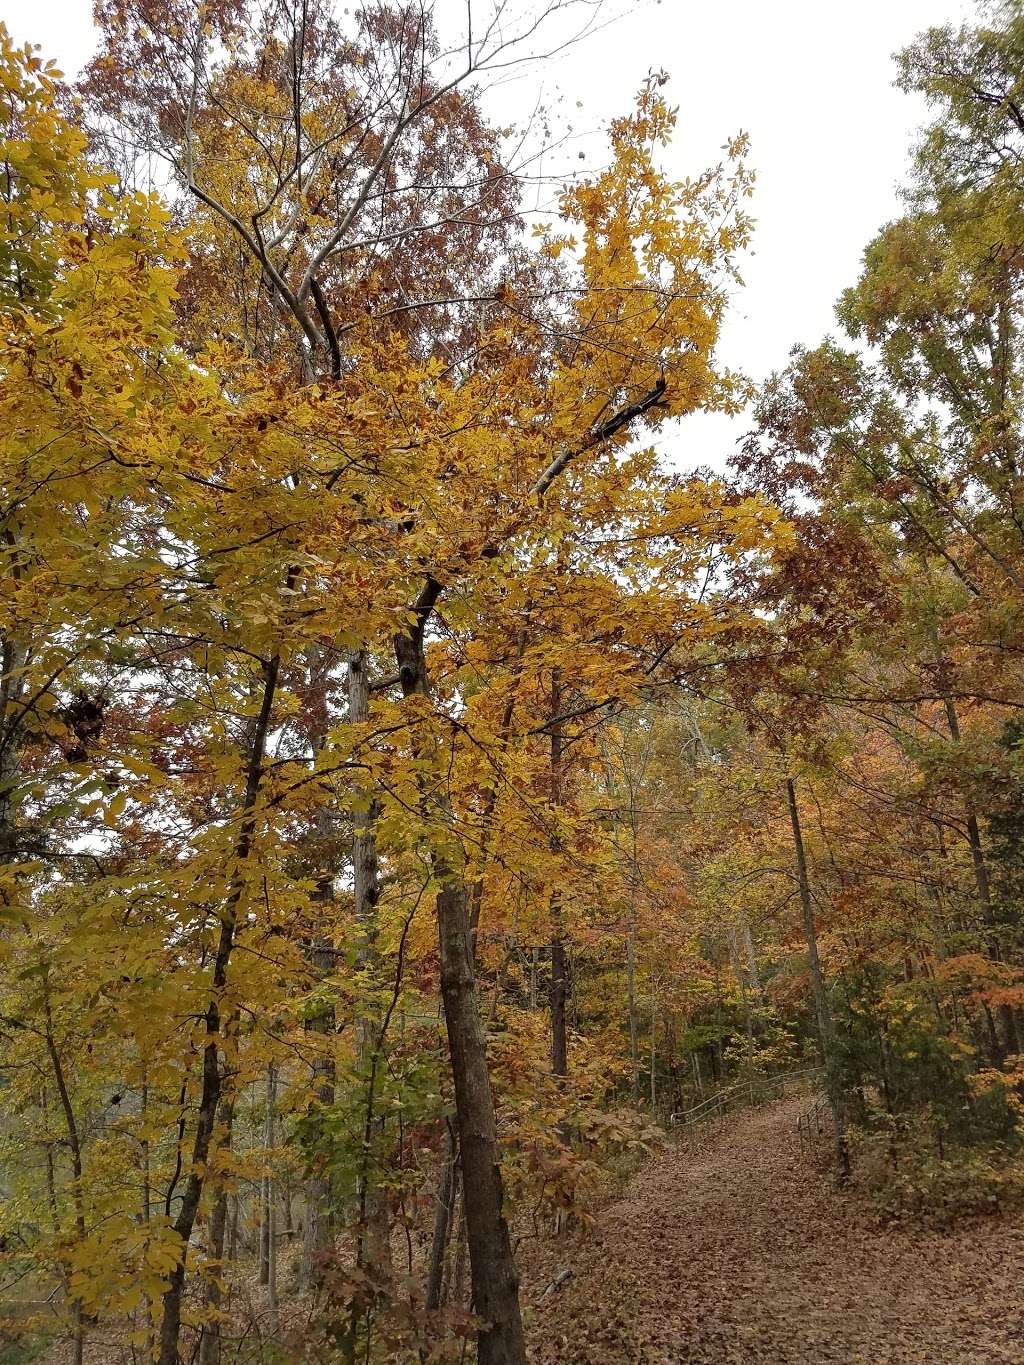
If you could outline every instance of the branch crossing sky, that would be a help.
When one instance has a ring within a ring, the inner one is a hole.
[[[861,252],[882,225],[900,214],[897,186],[907,168],[910,144],[925,114],[923,103],[894,89],[892,55],[925,27],[971,19],[976,12],[968,0],[863,0],[854,6],[819,0],[736,0],[725,6],[687,0],[642,0],[618,20],[596,31],[583,44],[492,95],[499,118],[520,117],[540,99],[581,132],[626,109],[640,82],[651,69],[669,73],[668,96],[680,109],[679,130],[670,154],[672,170],[681,177],[718,160],[725,139],[740,129],[750,133],[757,184],[750,209],[757,222],[753,253],[742,267],[745,286],[737,295],[723,334],[723,360],[758,380],[781,366],[795,343],[813,345],[836,326],[831,308],[843,288],[855,281]],[[0,0],[0,12],[16,40],[37,42],[71,76],[87,61],[95,43],[90,0]],[[684,470],[703,463],[721,469],[747,419],[698,414],[661,439],[665,453]],[[462,15],[465,7],[443,0],[437,11]],[[583,135],[577,146],[598,149],[599,142]],[[564,162],[575,171],[582,166],[575,151]],[[511,0],[526,13],[537,0]],[[482,13],[491,0],[473,0]]]

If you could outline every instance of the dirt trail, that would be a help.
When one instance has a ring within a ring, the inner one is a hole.
[[[876,1226],[842,1197],[799,1151],[795,1120],[808,1101],[800,1097],[752,1112],[700,1154],[675,1149],[647,1164],[621,1200],[601,1213],[596,1227],[577,1243],[523,1249],[524,1290],[533,1365],[787,1365],[994,1365],[1024,1365],[1024,1219],[1005,1217],[976,1220],[949,1233]],[[570,1264],[573,1276],[541,1302],[538,1296]]]

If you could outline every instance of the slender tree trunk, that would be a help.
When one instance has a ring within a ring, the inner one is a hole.
[[[151,1219],[152,1199],[151,1158],[150,1142],[147,1137],[141,1141],[142,1163],[142,1190],[141,1221],[146,1230],[147,1244]],[[155,1329],[152,1298],[148,1290],[143,1297],[143,1305],[146,1328],[146,1347],[148,1358],[152,1357],[155,1347]],[[144,1125],[147,1121],[149,1098],[149,1088],[144,1069],[141,1091],[141,1113]]]
[[[456,1187],[456,1146],[454,1132],[450,1123],[447,1127],[441,1165],[430,1261],[427,1280],[425,1301],[427,1310],[436,1310],[441,1306],[446,1254],[454,1211]]]
[[[467,1243],[465,1198],[460,1196],[458,1226],[456,1234],[456,1246],[451,1285],[448,1297],[450,1301],[461,1307],[465,1296],[465,1270]]]
[[[519,631],[515,662],[498,731],[498,753],[504,753],[508,745],[522,674],[522,665],[527,639],[527,632],[525,626]],[[481,819],[481,848],[485,862],[491,846],[500,783],[495,781],[489,789]],[[470,926],[474,941],[475,952],[484,895],[483,867],[473,887],[471,899]]]
[[[712,1047],[712,1060],[715,1082],[721,1085],[725,1074],[724,1051],[724,1037],[723,1000],[721,984],[721,964],[719,959],[720,945],[716,943],[714,947],[713,965],[714,977],[716,1037]]]
[[[272,1062],[267,1068],[266,1085],[266,1110],[264,1128],[264,1144],[267,1166],[261,1182],[260,1267],[259,1283],[268,1288],[268,1300],[273,1300],[276,1290],[273,1281],[275,1233],[275,1183],[271,1174],[272,1162],[271,1154],[275,1140],[276,1069]]]
[[[268,1320],[270,1333],[276,1334],[279,1329],[277,1275],[277,1239],[273,1206],[271,1206],[270,1217],[271,1236],[269,1246],[268,1299]]]
[[[636,947],[635,926],[635,905],[631,902],[630,908],[627,939],[626,974],[628,1022],[632,1079],[632,1088],[635,1095],[640,1094],[640,1082],[638,1044],[638,1027],[635,992]]]
[[[223,907],[205,1018],[205,1043],[202,1056],[201,1091],[189,1173],[178,1214],[172,1226],[177,1240],[177,1260],[164,1293],[160,1340],[159,1365],[178,1365],[178,1348],[188,1249],[205,1184],[207,1162],[221,1094],[222,1079],[220,1066],[221,1022],[220,1004],[233,949],[238,911],[242,896],[242,885],[238,881]],[[278,655],[265,664],[262,701],[254,728],[242,808],[242,821],[234,852],[235,861],[243,864],[250,857],[255,833],[255,808],[262,780],[264,755],[280,665]]]
[[[324,1115],[335,1102],[335,1037],[337,1022],[333,1000],[329,998],[302,1025],[314,1046],[311,1080],[310,1128],[311,1168],[303,1182],[304,1215],[302,1233],[302,1253],[299,1258],[299,1288],[311,1291],[318,1283],[325,1252],[332,1243],[335,1220],[328,1162],[324,1146]],[[329,926],[335,901],[335,879],[337,868],[332,812],[327,807],[318,810],[314,820],[315,845],[314,862],[318,878],[313,900],[328,921],[326,928],[316,927],[309,951],[310,964],[315,980],[322,981],[335,973],[335,958]],[[321,650],[312,652],[310,663],[310,685],[326,685],[326,668],[333,665],[333,651],[327,667]],[[312,740],[315,753],[325,744],[326,734],[321,730]],[[292,1234],[291,1204],[288,1215],[289,1242]]]
[[[657,1096],[656,1081],[656,1039],[657,1017],[657,1006],[656,997],[652,996],[651,1013],[650,1058],[650,1103],[652,1110],[655,1108]]]
[[[745,911],[740,911],[740,924],[750,983],[757,997],[759,1005],[763,1006],[764,1002],[763,991],[749,919]]]
[[[637,896],[639,881],[638,835],[638,817],[634,785],[630,774],[627,778],[629,793],[629,808],[631,844],[629,910],[627,945],[627,1004],[633,1093],[639,1097],[640,1089],[638,1026],[636,999],[637,913]]]
[[[332,1050],[335,1025],[335,1009],[328,1002],[316,1015],[307,1019],[304,1026],[308,1033],[322,1036],[323,1042],[314,1055],[312,1066],[312,1096],[316,1109],[312,1144],[314,1167],[304,1182],[304,1209],[303,1245],[299,1271],[299,1284],[306,1291],[318,1283],[321,1258],[331,1243],[333,1228],[332,1195],[330,1177],[326,1172],[324,1154],[319,1149],[322,1130],[322,1113],[330,1109],[335,1099],[335,1064]],[[334,969],[333,952],[327,940],[320,940],[310,951],[311,966],[320,977]],[[334,898],[333,889],[321,891],[318,898],[324,906]]]
[[[73,1199],[76,1238],[79,1244],[84,1243],[86,1231],[82,1184],[83,1178],[82,1149],[77,1121],[67,1085],[64,1069],[54,1038],[48,979],[43,975],[43,996],[45,1027],[45,1041],[65,1122],[68,1147],[72,1158]],[[84,1314],[81,1299],[72,1299],[72,1310],[74,1322],[73,1353],[73,1365],[82,1365],[84,1357]]]
[[[464,878],[441,855],[434,853],[433,868],[440,890],[436,899],[442,994],[454,1084],[475,1311],[486,1324],[478,1340],[478,1365],[525,1365],[526,1353],[518,1295],[518,1278],[503,1209],[503,1194],[494,1105],[476,990],[468,897]],[[395,638],[396,663],[404,696],[430,695],[424,648],[425,626],[440,592],[440,583],[430,577],[414,606],[415,624]],[[445,796],[424,791],[424,798],[447,823],[452,821]]]
[[[265,1171],[260,1180],[259,1200],[260,1206],[259,1239],[259,1266],[258,1281],[262,1288],[269,1284],[269,1262],[270,1228],[269,1209],[271,1197],[269,1176]]]
[[[730,926],[729,934],[730,938],[730,955],[740,991],[748,1058],[752,1056],[755,1048],[754,1031],[754,1024],[744,967],[737,944],[735,927]]]
[[[990,1005],[986,1000],[982,1000],[982,1010],[985,1020],[990,1052],[993,1062],[1000,1066],[1005,1059],[1005,1055],[999,1037],[995,1021]]]
[[[990,877],[977,816],[973,808],[966,804],[966,826],[980,915],[984,929],[989,956],[996,962],[1003,962],[1004,956],[992,899]],[[996,1034],[993,1049],[993,1059],[998,1065],[1002,1064],[1007,1053],[1020,1052],[1020,1041],[1017,1034],[1016,1022],[1012,1008],[1005,1004],[998,1007],[1003,1033],[1002,1042]],[[958,714],[952,697],[947,693],[944,698],[947,720],[952,741],[959,747],[962,742]]]
[[[22,740],[23,719],[30,713],[21,709],[21,697],[23,693],[28,652],[24,644],[5,636],[0,642],[0,864],[7,863],[17,858],[18,854],[14,824],[14,804],[17,796],[16,783],[20,765],[20,747]],[[9,544],[14,540],[13,532],[9,529],[3,533]],[[16,580],[20,576],[16,570],[13,576]]]
[[[670,1008],[665,1015],[665,1030],[666,1062],[669,1079],[670,1091],[670,1102],[668,1107],[672,1110],[679,1108],[682,1102],[682,1091],[678,1071],[676,1028],[675,1018]]]
[[[211,1211],[209,1227],[209,1253],[206,1267],[205,1302],[205,1320],[203,1324],[199,1353],[199,1365],[221,1365],[221,1314],[224,1295],[224,1254],[229,1196],[222,1179]],[[224,1096],[221,1107],[221,1133],[219,1145],[222,1150],[230,1150],[231,1145],[234,1110],[234,1094]]]
[[[285,1226],[283,1230],[289,1244],[293,1242],[295,1233],[294,1226],[293,1193],[293,1188],[290,1178],[286,1178],[283,1186],[282,1195],[283,1209]]]
[[[268,1170],[264,1211],[266,1234],[266,1277],[269,1329],[273,1334],[278,1330],[276,1196],[276,1182]],[[277,1069],[272,1062],[267,1070],[267,1106],[265,1143],[268,1153],[274,1148],[276,1142],[275,1121],[277,1082]]]
[[[303,1244],[299,1275],[300,1286],[305,1290],[313,1288],[319,1280],[321,1258],[332,1242],[333,1216],[330,1177],[326,1172],[323,1152],[314,1151],[315,1170],[304,1181],[304,1205]],[[318,1111],[327,1110],[335,1101],[335,1066],[327,1048],[313,1060],[313,1095]],[[332,1031],[334,1009],[328,1008],[318,1018],[307,1020],[306,1027],[317,1033]],[[318,1112],[317,1129],[322,1130]],[[314,1150],[319,1144],[318,1140],[314,1139]]]
[[[819,956],[810,882],[794,783],[791,778],[787,778],[786,785],[796,861],[805,940],[807,947],[822,1054],[825,1065],[828,1091],[833,1120],[838,1183],[847,1184],[850,1174],[849,1152],[845,1130],[845,1106],[837,1059],[835,1053],[832,1015]]]
[[[365,1002],[358,1004],[355,1025],[358,1073],[365,1085],[363,1152],[358,1178],[357,1196],[359,1207],[358,1262],[380,1280],[389,1278],[391,1267],[390,1224],[386,1197],[380,1186],[379,1171],[374,1169],[374,1159],[382,1130],[382,1121],[376,1112],[376,1078],[383,1039],[379,1036],[372,1011]],[[353,894],[358,933],[357,965],[365,973],[371,972],[377,961],[379,877],[375,826],[380,810],[368,791],[361,793],[366,807],[356,813],[353,824]],[[348,698],[350,722],[357,725],[368,720],[370,692],[366,651],[352,653],[348,667]]]
[[[237,1260],[238,1244],[238,1234],[240,1210],[239,1204],[240,1196],[236,1193],[231,1196],[230,1203],[230,1220],[228,1234],[228,1240],[227,1257],[229,1262],[233,1263]]]
[[[567,1073],[567,1044],[566,1009],[568,988],[563,911],[560,893],[556,887],[551,896],[551,971],[550,988],[551,1054],[552,1072],[557,1077],[565,1077]],[[552,672],[550,751],[551,802],[557,820],[562,800],[562,724],[557,718],[560,713],[562,695],[560,672],[555,668]],[[551,835],[550,846],[553,853],[560,851],[560,838],[556,829]]]
[[[560,929],[556,927],[556,932],[559,936],[553,938],[551,946],[551,971],[550,1004],[552,1037],[551,1060],[553,1075],[564,1078],[567,1074],[567,1040],[566,1017],[567,993],[567,972],[565,946],[560,934]],[[561,909],[555,904],[552,908],[557,925]]]

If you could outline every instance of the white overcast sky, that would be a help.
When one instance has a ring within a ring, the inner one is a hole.
[[[543,81],[545,98],[584,128],[626,109],[641,80],[652,67],[670,73],[666,95],[680,110],[679,133],[669,154],[671,170],[681,177],[716,161],[725,138],[741,129],[750,134],[758,184],[750,208],[757,222],[754,251],[742,270],[747,287],[736,297],[721,342],[723,359],[758,380],[783,365],[793,343],[814,344],[834,328],[833,305],[841,289],[855,280],[862,250],[881,225],[901,212],[896,187],[906,171],[910,143],[925,114],[922,104],[893,88],[892,54],[927,26],[970,19],[976,11],[969,0],[735,0],[639,0],[633,12],[587,39],[585,44],[502,93],[502,118],[533,105],[537,83]],[[0,12],[15,40],[36,42],[71,76],[94,49],[90,0],[0,0]],[[706,463],[720,467],[746,422],[697,415],[664,440],[665,453],[683,469]]]

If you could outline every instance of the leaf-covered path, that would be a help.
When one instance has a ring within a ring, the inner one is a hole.
[[[807,1100],[798,1097],[749,1114],[701,1153],[672,1150],[647,1165],[621,1200],[601,1213],[597,1225],[576,1246],[540,1247],[523,1257],[533,1365],[812,1365],[986,1365],[1024,1361],[1024,1220],[1006,1217],[975,1220],[948,1233],[876,1226],[832,1189],[827,1178],[801,1156],[794,1121]],[[570,1264],[573,1276],[541,1300],[544,1289]]]

